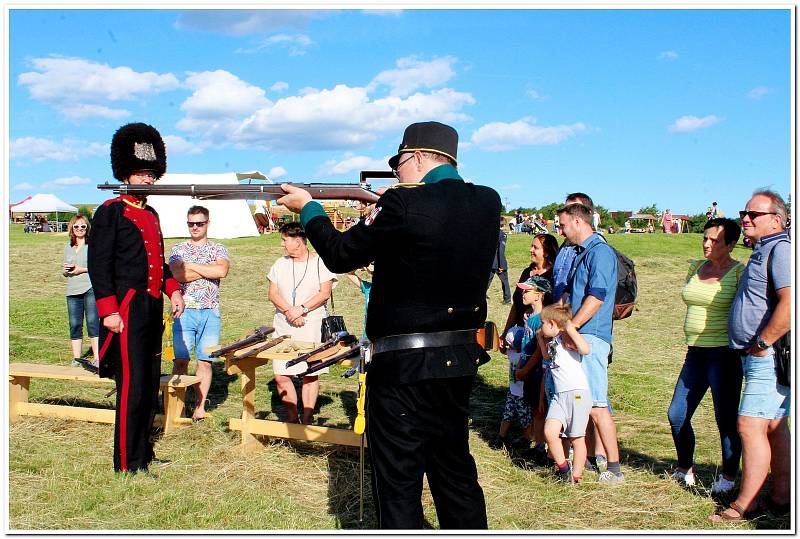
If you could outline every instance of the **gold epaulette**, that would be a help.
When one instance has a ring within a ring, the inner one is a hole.
[[[390,189],[399,188],[411,188],[425,185],[425,182],[403,183],[398,182],[398,183],[391,184],[388,188]]]
[[[139,209],[143,209],[146,204],[143,200],[139,203],[134,202],[123,198],[122,202],[128,205]]]

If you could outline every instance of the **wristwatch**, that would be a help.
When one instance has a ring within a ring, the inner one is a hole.
[[[759,336],[756,341],[756,346],[761,350],[766,350],[770,348],[770,345],[769,345]]]
[[[301,304],[302,310],[302,314],[305,315],[309,312],[309,310],[306,306],[302,305]]]

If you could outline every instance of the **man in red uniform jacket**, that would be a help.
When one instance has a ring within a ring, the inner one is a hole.
[[[142,200],[127,194],[107,201],[97,208],[93,220],[93,245],[89,253],[88,268],[96,295],[98,314],[103,322],[100,331],[100,376],[115,378],[117,391],[114,449],[114,471],[146,471],[154,456],[151,432],[158,398],[163,320],[163,292],[170,298],[172,315],[177,319],[184,309],[180,285],[172,276],[163,255],[163,241],[157,213]],[[163,141],[158,131],[150,125],[136,123],[123,126],[114,134],[111,145],[111,160],[114,177],[120,181],[132,184],[152,184],[166,172],[166,155]]]

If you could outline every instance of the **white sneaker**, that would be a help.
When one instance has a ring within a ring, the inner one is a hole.
[[[677,470],[672,473],[672,479],[682,483],[682,485],[687,487],[691,487],[695,485],[695,477],[693,471],[686,472],[682,472]]]
[[[728,493],[734,489],[735,482],[727,479],[724,475],[720,474],[713,483],[711,487],[711,494],[723,494]]]
[[[598,483],[613,484],[623,483],[625,479],[623,473],[616,474],[610,471],[606,470],[598,476]]]

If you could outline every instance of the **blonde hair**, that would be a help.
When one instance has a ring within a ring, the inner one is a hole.
[[[566,322],[572,320],[572,309],[570,304],[567,303],[563,304],[552,304],[544,307],[540,314],[541,319],[543,322],[549,320],[555,321],[559,328],[563,328]]]
[[[68,231],[70,240],[70,245],[73,246],[77,245],[77,239],[74,233],[73,226],[78,220],[83,220],[87,226],[86,231],[86,235],[84,236],[84,240],[88,245],[88,238],[91,227],[89,220],[85,215],[77,214],[71,218],[67,226]]]

